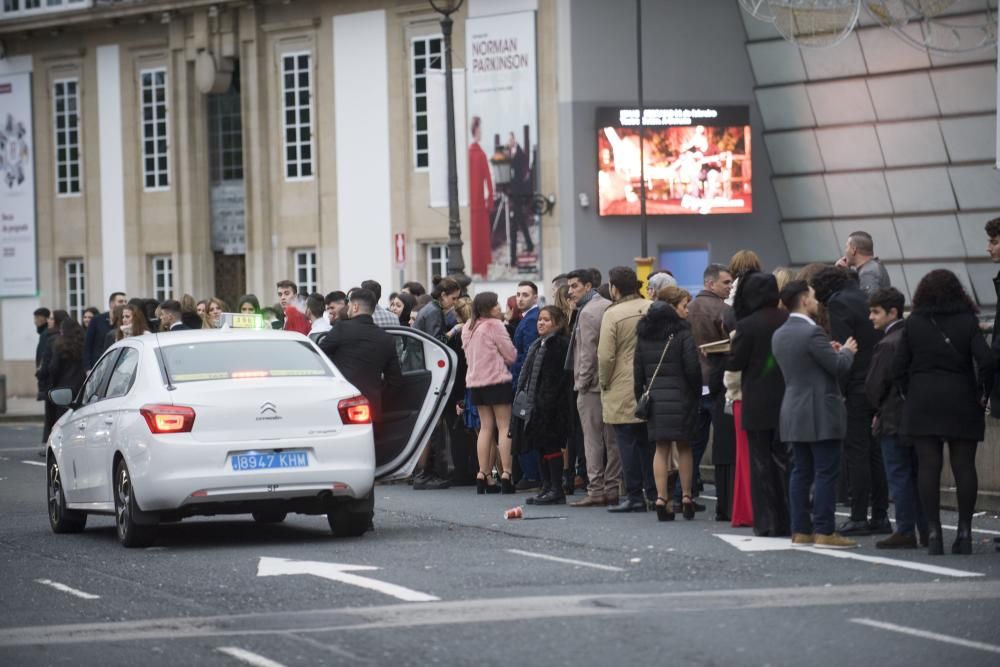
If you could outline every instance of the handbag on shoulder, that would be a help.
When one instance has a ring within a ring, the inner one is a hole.
[[[673,338],[673,334],[671,334],[668,339],[661,354],[660,358],[652,376],[647,382],[645,390],[636,403],[636,408],[634,412],[635,417],[644,421],[648,421],[651,414],[650,393],[653,383],[658,374]]]

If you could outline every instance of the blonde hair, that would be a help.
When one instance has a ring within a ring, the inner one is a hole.
[[[733,255],[729,263],[728,272],[735,278],[742,277],[748,273],[761,270],[761,263],[757,254],[751,250],[741,250]]]
[[[464,297],[460,297],[455,303],[454,308],[455,313],[459,321],[464,324],[471,318],[472,310],[472,300],[468,296]]]
[[[788,283],[795,279],[795,275],[793,271],[787,267],[776,267],[772,273],[772,274],[776,279],[779,294]]]
[[[562,311],[566,318],[567,322],[570,320],[573,308],[568,299],[568,294],[569,290],[567,285],[561,285],[556,290],[554,294],[554,303],[555,307]]]
[[[669,285],[660,289],[657,295],[657,300],[665,302],[672,306],[676,307],[686,300],[690,301],[692,297],[688,291],[682,288],[673,285]]]

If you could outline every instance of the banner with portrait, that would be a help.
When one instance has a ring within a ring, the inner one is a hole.
[[[469,199],[471,275],[495,281],[537,279],[540,273],[541,221],[535,210],[533,194],[538,192],[538,128],[535,11],[471,18],[466,23],[466,136],[457,141],[460,150],[468,150]]]
[[[0,297],[35,296],[38,289],[37,274],[34,160],[32,121],[31,74],[24,73],[0,76]]]

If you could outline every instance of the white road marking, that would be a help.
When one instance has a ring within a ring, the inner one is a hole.
[[[870,556],[846,550],[821,549],[809,546],[793,546],[789,538],[777,538],[727,534],[715,534],[719,538],[742,551],[749,552],[791,550],[797,552],[812,553],[831,557],[849,559],[919,571],[937,575],[962,578],[973,577],[983,577],[983,573],[960,570],[912,561],[900,560],[877,556]]]
[[[937,633],[875,620],[866,618],[852,618],[850,622],[876,628],[920,638],[927,639],[978,650],[1000,654],[1000,646],[986,643],[959,638]]]
[[[373,566],[354,565],[309,561],[301,561],[279,558],[260,557],[257,576],[271,576],[308,574],[376,591],[409,602],[423,602],[436,601],[441,598],[393,584],[349,573],[355,571],[373,571],[381,568]]]
[[[89,600],[100,599],[99,595],[87,593],[58,582],[47,579],[35,579],[36,583],[48,586],[60,591],[64,592],[82,599]]]
[[[215,650],[242,662],[257,667],[284,667],[284,665],[252,652],[236,647],[220,647]]]
[[[514,549],[505,550],[509,553],[567,564],[608,571],[619,572],[625,571],[624,568],[565,558],[544,554],[536,553]]]
[[[29,465],[45,467],[47,463],[37,461],[23,460],[21,462]]]
[[[1000,536],[1000,531],[987,529],[976,528],[972,528],[972,533],[978,533],[997,536]],[[841,517],[850,518],[850,513],[842,512],[835,512],[835,515]],[[942,525],[942,529],[953,530],[957,530],[957,526],[949,525]],[[699,497],[711,500],[716,501],[717,497],[702,494]],[[985,512],[974,514],[974,516],[978,516],[985,515]]]

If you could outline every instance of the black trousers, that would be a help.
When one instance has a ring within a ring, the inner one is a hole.
[[[940,485],[943,462],[944,443],[947,442],[951,467],[955,479],[960,523],[970,523],[974,512],[978,491],[978,477],[975,465],[975,460],[978,443],[972,440],[951,439],[937,436],[914,436],[911,441],[916,450],[918,462],[918,489],[923,510],[928,522],[940,523]]]
[[[846,398],[847,420],[847,429],[843,444],[843,448],[846,459],[851,497],[851,521],[865,521],[869,519],[868,508],[871,507],[871,520],[879,520],[887,517],[888,503],[888,488],[880,446],[871,434],[871,425],[875,410],[871,408],[865,395],[863,386],[849,387]]]
[[[790,535],[789,495],[789,455],[787,445],[779,441],[777,429],[758,431],[748,431],[751,493],[753,509],[753,526],[755,535],[777,537]]]

